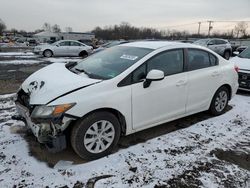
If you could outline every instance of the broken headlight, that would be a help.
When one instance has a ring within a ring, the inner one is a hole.
[[[71,104],[66,104],[51,106],[42,105],[40,106],[36,106],[31,115],[32,118],[43,118],[58,117],[71,108],[76,104],[74,103],[69,103]]]

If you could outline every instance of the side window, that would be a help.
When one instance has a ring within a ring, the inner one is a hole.
[[[173,50],[164,52],[157,55],[152,58],[148,61],[147,62],[147,72],[148,72],[153,69],[161,70],[164,72],[165,76],[168,75],[170,75],[178,73],[183,72],[183,64],[184,66],[183,59],[183,50],[181,49],[177,49],[179,50]]]
[[[145,63],[142,65],[133,72],[133,75],[132,82],[135,83],[141,82],[139,81],[146,78],[146,65]]]
[[[210,66],[210,60],[208,52],[201,50],[193,49],[189,49],[188,52],[188,69],[189,71],[205,68]]]
[[[211,66],[213,66],[218,65],[218,61],[216,57],[210,53],[209,54],[210,62]]]
[[[70,46],[70,42],[68,41],[63,41],[65,42],[61,42],[60,45],[61,46]]]
[[[222,40],[216,40],[216,43],[217,45],[226,44],[226,41]]]
[[[70,44],[70,46],[81,46],[81,44],[80,43],[74,42],[71,41]]]
[[[215,45],[216,44],[215,40],[210,40],[208,43],[208,45]]]

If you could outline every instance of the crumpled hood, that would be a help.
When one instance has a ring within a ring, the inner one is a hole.
[[[235,57],[229,60],[232,62],[236,64],[235,65],[239,67],[239,69],[249,70],[250,72],[250,59],[237,57]]]
[[[45,104],[58,97],[64,94],[73,90],[99,82],[101,81],[96,79],[91,79],[86,76],[86,77],[78,75],[70,71],[66,68],[64,63],[55,63],[45,67],[41,69],[34,73],[25,80],[22,85],[22,88],[25,92],[30,94],[30,104]]]

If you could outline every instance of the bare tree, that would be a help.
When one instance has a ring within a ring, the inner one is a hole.
[[[61,32],[60,26],[57,24],[56,24],[52,26],[52,32],[57,33]]]
[[[14,36],[18,33],[18,30],[14,28],[13,27],[10,31],[12,32]]]
[[[4,22],[0,19],[0,34],[2,34],[2,33],[6,28],[6,26]]]
[[[247,32],[248,24],[246,22],[242,21],[243,22],[239,22],[235,27],[235,32],[237,39],[241,34],[243,37],[247,36]]]
[[[51,25],[49,23],[45,22],[42,28],[45,30],[43,31],[51,31]]]
[[[44,31],[44,29],[37,29],[33,32],[35,33],[39,33]]]
[[[65,32],[67,32],[68,33],[73,31],[74,30],[70,27],[65,27]]]

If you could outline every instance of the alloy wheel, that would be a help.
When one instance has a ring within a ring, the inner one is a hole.
[[[89,127],[85,134],[84,139],[84,145],[87,151],[91,153],[100,153],[106,150],[111,145],[114,140],[115,136],[115,131],[114,127],[112,123],[106,120],[102,120],[97,122],[96,122]]]
[[[215,103],[215,109],[219,112],[223,111],[227,104],[228,96],[226,91],[222,90],[223,91],[219,92],[216,98]]]

